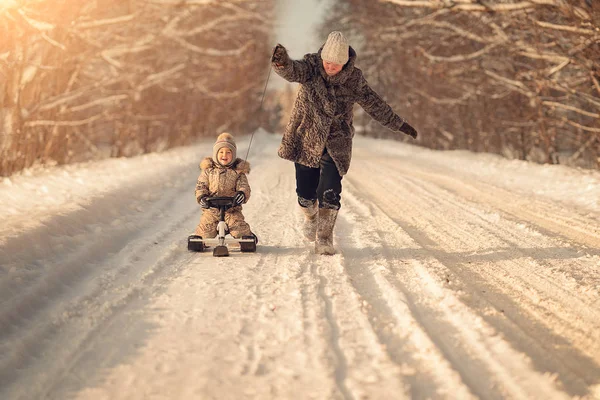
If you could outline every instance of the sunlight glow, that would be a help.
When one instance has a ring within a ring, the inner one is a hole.
[[[14,0],[0,0],[0,11],[2,11],[5,9],[18,7],[20,5]]]

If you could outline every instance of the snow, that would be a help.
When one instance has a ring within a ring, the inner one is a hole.
[[[201,212],[193,196],[200,159],[212,153],[212,140],[158,154],[56,167],[30,169],[0,181],[0,369],[0,398],[150,399],[155,398],[283,399],[522,398],[600,398],[600,172],[558,166],[540,165],[463,151],[434,151],[393,141],[356,137],[351,170],[343,181],[342,205],[334,237],[338,255],[317,257],[300,235],[301,216],[296,209],[293,164],[276,157],[280,136],[258,131],[250,152],[252,196],[243,213],[260,240],[257,254],[242,254],[234,249],[228,259],[186,252],[186,239],[197,223]],[[238,155],[245,155],[250,136],[238,138]]]

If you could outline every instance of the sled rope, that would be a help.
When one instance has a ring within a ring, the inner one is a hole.
[[[272,69],[270,64],[269,69],[269,71],[265,84],[262,95],[262,97],[259,109],[259,115],[262,110],[264,100],[266,92],[267,87]],[[247,153],[245,158],[244,161],[247,161],[248,156],[252,142],[255,131],[253,131],[251,137],[248,147]]]

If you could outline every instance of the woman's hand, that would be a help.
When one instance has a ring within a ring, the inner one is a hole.
[[[284,65],[288,59],[287,51],[286,50],[281,44],[277,44],[273,50],[272,58],[271,61],[278,67],[280,67]]]
[[[406,134],[410,136],[414,139],[416,139],[418,135],[417,131],[411,125],[406,122],[404,122],[404,123],[400,128],[401,131]]]

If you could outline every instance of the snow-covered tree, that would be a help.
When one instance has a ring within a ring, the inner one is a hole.
[[[50,0],[0,1],[0,115],[2,123],[0,130],[0,175],[6,175],[38,162],[54,162],[63,163],[96,157],[132,155],[188,143],[195,137],[224,129],[236,130],[241,126],[252,126],[268,64],[272,1],[246,0],[76,0],[57,2]]]
[[[385,0],[374,2],[355,0],[338,0],[324,25],[323,32],[338,29],[351,33],[359,47],[359,66],[364,69],[369,80],[397,109],[417,126],[422,134],[421,144],[435,148],[457,148],[500,153],[513,157],[541,162],[576,164],[593,168],[599,166],[600,148],[600,9],[589,1],[548,0],[508,1],[437,1]]]

